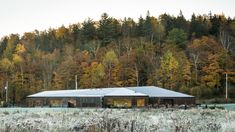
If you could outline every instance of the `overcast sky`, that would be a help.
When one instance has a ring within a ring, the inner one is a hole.
[[[140,15],[145,16],[148,9],[150,11],[150,15],[157,16],[165,12],[173,15],[178,16],[180,9],[188,20],[194,11],[195,14],[208,14],[210,10],[214,14],[219,14],[223,13],[227,16],[234,17],[235,15],[235,0],[0,0],[0,38],[11,33],[17,33],[21,34],[25,32],[29,32],[35,30],[33,29],[44,30],[50,28],[55,28],[60,26],[63,24],[66,26],[75,23],[82,22],[89,17],[94,20],[98,20],[102,13],[106,12],[111,16],[117,18],[131,17],[137,20]]]

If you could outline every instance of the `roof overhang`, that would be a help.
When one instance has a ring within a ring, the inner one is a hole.
[[[62,90],[46,91],[40,92],[32,95],[26,96],[29,98],[48,98],[69,97],[112,97],[128,97],[126,96],[133,97],[143,97],[145,96],[163,98],[194,98],[194,96],[189,95],[174,91],[153,86],[144,86],[142,87],[130,87],[110,88],[105,88],[93,89],[89,89],[69,90]]]

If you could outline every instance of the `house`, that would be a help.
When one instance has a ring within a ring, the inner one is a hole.
[[[186,105],[195,104],[195,97],[193,96],[165,89],[153,86],[145,86],[141,87],[131,87],[109,88],[86,89],[72,90],[65,90],[45,91],[34,94],[27,97],[27,102],[28,106],[32,107],[37,106],[60,107],[123,107],[127,108],[134,107],[139,107],[154,106],[164,104],[173,105],[188,104]]]

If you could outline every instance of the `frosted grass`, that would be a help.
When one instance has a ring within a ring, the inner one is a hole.
[[[41,132],[60,132],[69,131],[73,132],[77,131],[82,132],[131,132],[140,132],[144,131],[149,132],[167,132],[171,131],[176,132],[188,132],[192,131],[203,132],[205,131],[210,132],[228,132],[235,131],[235,111],[222,110],[216,109],[212,110],[208,109],[192,109],[188,110],[170,109],[100,109],[93,109],[61,108],[0,108],[0,131],[21,132],[30,132],[34,131]]]

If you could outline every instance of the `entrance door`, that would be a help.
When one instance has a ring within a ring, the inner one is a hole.
[[[76,99],[68,99],[68,103],[67,101],[68,104],[68,107],[76,107]]]

